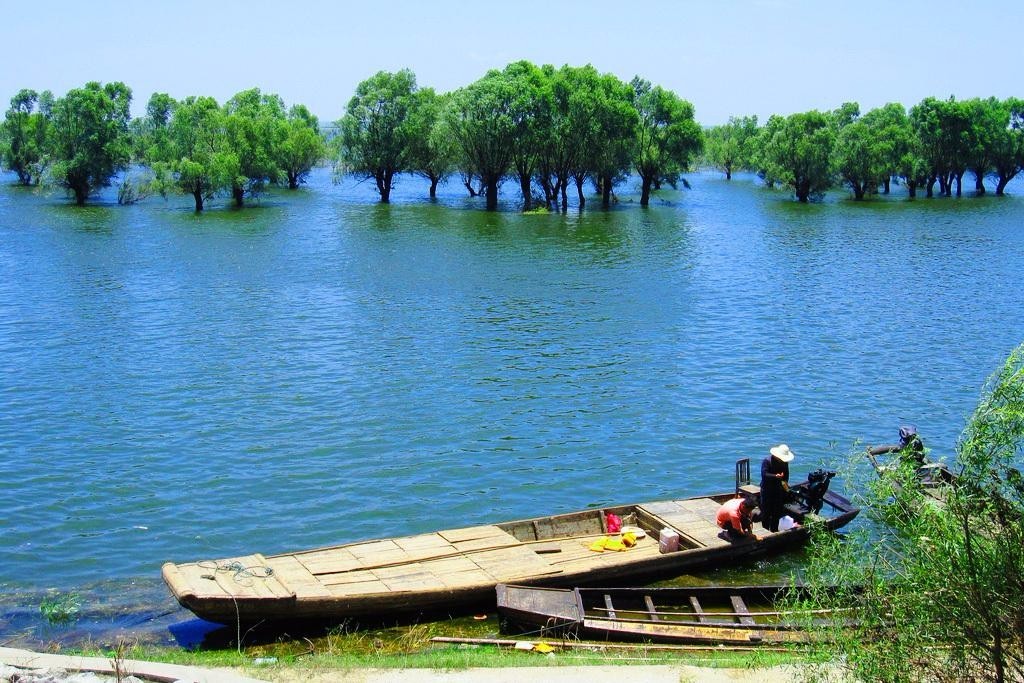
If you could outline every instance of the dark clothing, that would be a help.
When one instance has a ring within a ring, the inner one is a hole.
[[[770,455],[762,461],[761,470],[760,495],[761,523],[765,529],[774,532],[778,531],[779,520],[784,514],[784,506],[787,494],[789,475],[789,465]],[[783,474],[781,478],[776,475]]]
[[[922,440],[917,434],[912,434],[905,437],[901,432],[901,441],[897,444],[889,444],[877,446],[867,449],[871,455],[882,455],[896,452],[902,461],[911,463],[916,467],[921,467],[926,463],[925,454],[925,448]]]

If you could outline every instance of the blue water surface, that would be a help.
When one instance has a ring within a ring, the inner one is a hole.
[[[275,190],[240,212],[221,199],[198,216],[185,196],[118,207],[113,189],[89,207],[73,207],[63,196],[14,187],[4,174],[0,195],[0,468],[6,502],[0,515],[0,593],[9,604],[35,604],[47,590],[76,591],[99,601],[132,589],[145,600],[168,599],[159,579],[160,563],[292,549],[732,488],[735,459],[760,458],[773,443],[787,442],[798,455],[794,471],[840,466],[863,443],[893,440],[900,423],[915,423],[936,455],[949,458],[986,379],[1024,337],[1020,282],[1024,267],[1024,183],[1011,183],[1009,195],[908,201],[902,191],[861,203],[836,190],[818,204],[802,205],[748,177],[693,174],[690,190],[663,191],[645,211],[628,183],[612,211],[601,211],[593,198],[584,213],[522,215],[512,185],[504,186],[502,211],[489,214],[454,181],[431,203],[423,180],[402,178],[391,206],[377,205],[371,183],[333,182],[321,169],[301,191]]]

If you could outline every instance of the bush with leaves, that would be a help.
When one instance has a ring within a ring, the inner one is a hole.
[[[1020,681],[1024,675],[1024,483],[1019,469],[1024,441],[1024,344],[1012,353],[1002,369],[993,376],[958,445],[959,478],[946,492],[944,503],[926,494],[909,463],[894,468],[873,484],[864,501],[877,524],[844,541],[822,535],[812,542],[806,580],[819,589],[817,605],[851,601],[855,607],[830,626],[837,651],[857,678],[874,681]],[[840,586],[837,593],[825,587]]]

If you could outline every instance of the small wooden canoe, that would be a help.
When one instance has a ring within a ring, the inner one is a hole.
[[[555,636],[595,640],[631,640],[664,643],[709,643],[727,645],[775,644],[811,642],[812,636],[803,623],[786,610],[784,600],[806,597],[805,589],[785,585],[689,587],[683,588],[586,588],[562,589],[500,584],[496,589],[498,610],[505,633],[543,638]],[[819,612],[814,615],[816,621],[825,618],[826,614]]]
[[[714,522],[719,505],[736,494],[732,493],[596,509],[509,522],[347,544],[268,556],[254,554],[241,557],[163,565],[162,576],[179,603],[203,619],[226,624],[306,620],[335,621],[352,617],[374,619],[421,614],[458,614],[494,608],[497,583],[557,586],[613,585],[661,579],[704,568],[732,565],[738,561],[799,546],[808,539],[810,524],[779,532],[763,532],[761,539],[728,540]],[[818,515],[794,502],[788,511],[796,520],[838,529],[852,520],[860,511],[838,493],[826,492],[822,511]],[[633,547],[620,551],[592,551],[595,541],[610,537],[607,526],[608,512],[646,532]],[[662,535],[679,537],[678,551],[662,553],[658,547]]]

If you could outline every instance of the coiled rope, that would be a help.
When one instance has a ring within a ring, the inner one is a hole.
[[[220,564],[211,560],[205,560],[197,563],[201,568],[210,570],[216,573],[231,573],[233,580],[241,586],[248,587],[254,585],[254,579],[266,579],[274,574],[273,568],[263,565],[246,566],[237,561]],[[201,577],[211,580],[216,580],[215,574],[205,574]]]

